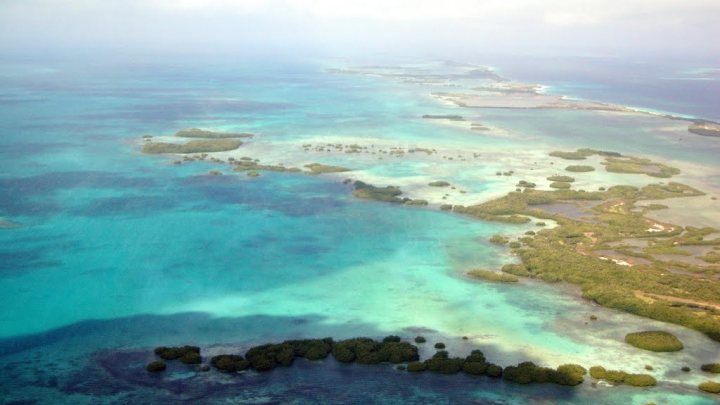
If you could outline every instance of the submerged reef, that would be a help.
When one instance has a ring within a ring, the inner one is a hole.
[[[509,238],[502,235],[496,234],[489,238],[490,242],[497,245],[505,245],[509,243],[510,242]]]
[[[682,350],[684,347],[683,343],[675,336],[665,331],[645,331],[643,332],[630,333],[625,336],[625,341],[631,345],[642,349],[657,352],[673,352]]]
[[[470,277],[486,281],[495,282],[507,283],[518,282],[519,280],[518,278],[512,275],[487,270],[479,269],[473,269],[467,273]]]
[[[458,115],[438,115],[426,114],[421,117],[424,119],[441,119],[453,121],[463,121],[465,120],[462,116]]]
[[[154,154],[177,153],[185,154],[190,153],[206,153],[227,151],[236,149],[242,145],[242,141],[234,139],[219,139],[215,140],[194,140],[183,144],[160,142],[147,142],[143,144],[142,152],[148,154]]]
[[[7,220],[1,217],[0,218],[0,229],[11,229],[20,227],[21,225],[15,222]]]

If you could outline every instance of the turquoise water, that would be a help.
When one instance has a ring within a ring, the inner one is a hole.
[[[494,233],[522,233],[530,227],[485,223],[434,210],[406,208],[352,199],[349,188],[333,177],[267,172],[255,180],[241,175],[208,176],[207,171],[225,167],[209,163],[173,166],[165,158],[140,156],[135,142],[140,134],[167,134],[191,125],[254,132],[274,141],[337,134],[353,137],[381,137],[407,143],[436,141],[459,146],[468,144],[468,132],[417,120],[419,114],[453,111],[436,103],[423,88],[370,77],[327,75],[320,65],[281,64],[260,69],[247,66],[127,66],[123,67],[60,65],[41,68],[7,63],[0,72],[0,217],[20,226],[0,231],[0,275],[5,292],[0,299],[0,391],[4,400],[35,400],[42,403],[102,403],[187,399],[182,392],[153,387],[136,367],[145,363],[149,347],[162,344],[247,345],[292,337],[418,335],[445,341],[458,356],[478,347],[502,365],[530,359],[555,365],[566,359],[598,360],[594,342],[571,329],[582,329],[589,313],[599,313],[607,322],[597,338],[629,363],[645,364],[617,341],[628,316],[592,307],[569,293],[539,284],[497,285],[469,281],[461,274],[473,267],[496,268],[514,259],[486,241]],[[389,369],[341,368],[333,364],[295,374],[285,371],[264,377],[250,376],[241,387],[272,402],[292,399],[321,401],[341,394],[350,400],[376,389],[375,402],[431,400],[501,402],[596,399],[607,403],[655,400],[659,403],[676,403],[673,391],[688,403],[710,402],[685,386],[666,385],[648,392],[619,389],[520,387],[462,378],[451,380],[410,379]],[[211,402],[231,398],[238,393],[209,387],[201,397]],[[511,146],[510,139],[475,137],[477,148]],[[708,345],[707,338],[685,330],[684,339]],[[189,373],[178,369],[165,382],[181,381]],[[354,378],[363,381],[344,395],[341,388]],[[311,383],[312,378],[339,381],[335,387]],[[709,348],[690,353],[692,360],[707,355]],[[673,360],[657,357],[658,365]]]

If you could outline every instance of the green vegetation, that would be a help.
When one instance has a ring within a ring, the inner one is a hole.
[[[232,373],[245,370],[250,367],[250,362],[246,360],[246,359],[239,355],[235,355],[221,354],[223,355],[218,355],[211,358],[211,365],[220,371],[228,373]]]
[[[521,245],[514,244],[514,252],[521,260],[521,264],[503,265],[502,272],[517,276],[537,278],[547,282],[567,282],[580,286],[583,297],[604,306],[663,321],[679,324],[699,331],[720,342],[720,280],[711,276],[703,276],[705,268],[674,262],[664,262],[647,253],[641,253],[648,263],[631,266],[618,265],[598,251],[614,249],[607,244],[633,238],[647,240],[655,250],[666,251],[686,245],[720,245],[720,241],[704,239],[713,229],[674,226],[666,224],[659,226],[655,221],[645,218],[642,211],[635,210],[635,204],[641,200],[703,195],[700,191],[679,183],[653,184],[640,188],[628,186],[614,186],[605,191],[587,192],[572,190],[555,190],[551,191],[528,189],[521,192],[512,192],[501,198],[469,207],[454,207],[455,211],[483,219],[505,222],[510,218],[515,222],[529,222],[531,217],[557,221],[557,227],[540,231],[533,237],[523,237]],[[536,209],[536,205],[574,201],[596,201],[600,203],[592,209],[593,222],[587,222]],[[672,271],[678,267],[684,271]]]
[[[568,160],[583,160],[590,156],[592,156],[594,153],[588,150],[581,149],[576,151],[553,151],[548,154],[551,156],[556,157]]]
[[[312,175],[313,174],[334,173],[351,171],[351,169],[346,168],[338,166],[327,165],[316,163],[311,163],[313,164],[308,164],[303,167],[310,169]]]
[[[720,263],[720,252],[712,251],[711,251],[706,254],[702,256],[700,256],[700,259],[708,263]]]
[[[149,363],[148,363],[146,367],[147,371],[152,373],[165,371],[166,369],[166,365],[167,364],[162,361],[153,361]]]
[[[503,379],[521,384],[536,383],[552,383],[573,386],[581,384],[584,380],[584,376],[588,371],[580,365],[570,364],[561,365],[556,369],[538,366],[531,362],[524,362],[514,366],[509,366],[504,369],[503,374]]]
[[[215,140],[195,140],[182,144],[159,142],[147,142],[143,144],[142,152],[148,154],[181,153],[181,154],[194,153],[207,153],[233,150],[242,145],[242,141],[233,139],[219,139]]]
[[[200,352],[186,352],[180,359],[181,362],[185,364],[200,364],[202,361],[202,359],[199,353]]]
[[[376,364],[385,362],[396,363],[394,364],[417,361],[419,358],[417,347],[405,342],[390,341],[380,343],[368,338],[356,338],[335,342],[332,348],[332,354],[335,359],[341,362],[356,362],[362,364]]]
[[[203,361],[200,355],[200,348],[196,346],[187,346],[167,347],[162,346],[154,349],[154,354],[161,358],[163,360],[175,360],[179,359],[182,363],[190,365],[195,364],[199,364]],[[166,368],[166,364],[162,361],[153,361],[146,366],[147,371],[154,372],[164,371]]]
[[[426,342],[426,338],[422,336],[418,336],[414,339],[415,343],[421,344]]]
[[[518,278],[512,275],[500,273],[492,271],[480,269],[475,269],[468,272],[467,274],[472,277],[486,281],[495,282],[507,283],[518,282]]]
[[[709,363],[701,365],[701,369],[703,371],[713,373],[720,373],[720,363]]]
[[[421,372],[425,371],[427,367],[425,362],[415,361],[407,364],[407,368],[406,368],[408,372]]]
[[[254,136],[253,134],[245,133],[225,133],[206,130],[201,129],[197,128],[191,128],[184,130],[178,131],[175,135],[176,137],[193,138],[221,139],[226,138],[249,138]]]
[[[499,245],[504,245],[509,243],[509,238],[506,237],[498,234],[494,234],[489,240],[491,243]]]
[[[246,352],[245,357],[253,369],[260,371],[267,371],[280,366],[288,367],[293,363],[295,356],[294,350],[292,345],[286,342],[279,344],[267,344],[251,348]]]
[[[548,181],[554,182],[558,182],[571,183],[575,181],[575,178],[571,177],[572,176],[559,175],[555,175],[547,178]]]
[[[595,170],[592,166],[584,165],[570,165],[565,168],[566,171],[573,172],[579,172],[577,173],[586,172],[591,172]]]
[[[448,352],[442,350],[437,352],[433,357],[425,361],[426,367],[428,371],[444,374],[456,374],[462,370],[464,363],[464,359],[456,357],[452,358],[449,357]]]
[[[500,366],[495,364],[489,363],[486,370],[486,374],[490,377],[497,378],[501,377],[503,373],[503,368]]]
[[[520,180],[517,184],[516,186],[522,188],[535,188],[536,186],[536,184],[532,182],[529,182],[524,180]]]
[[[699,384],[698,389],[705,392],[715,394],[720,394],[720,383],[712,381],[709,381]]]
[[[647,374],[632,374],[616,370],[607,370],[600,366],[595,366],[590,368],[590,374],[592,378],[605,380],[612,384],[618,385],[622,384],[639,387],[655,386],[657,382],[655,378]]]
[[[200,351],[200,348],[196,346],[189,346],[185,346],[175,347],[166,347],[162,346],[154,349],[154,353],[159,357],[164,360],[174,360],[178,359],[195,354],[199,355]]]
[[[354,190],[353,195],[357,198],[372,200],[395,203],[402,203],[408,200],[399,198],[402,193],[398,187],[389,186],[383,187],[378,187],[359,181],[354,181]]]
[[[444,349],[446,347],[444,343],[443,342],[439,342],[434,345],[434,348],[439,349]]]
[[[571,187],[571,183],[565,182],[552,182],[549,186],[549,187],[557,189],[570,189]]]
[[[664,331],[644,331],[642,332],[630,333],[625,336],[625,341],[633,346],[646,350],[657,352],[670,352],[679,351],[684,348],[683,344],[676,336]]]
[[[428,183],[429,186],[434,187],[446,187],[450,186],[450,183],[446,181],[435,181]]]
[[[231,162],[233,166],[233,170],[238,172],[243,171],[247,172],[247,175],[251,177],[257,177],[257,171],[291,172],[298,172],[302,171],[298,168],[289,168],[284,166],[278,165],[268,165],[260,164],[258,160],[253,160],[249,158],[244,158],[240,160],[234,160]]]
[[[607,157],[605,164],[606,171],[618,173],[628,173],[645,174],[649,176],[664,178],[669,178],[680,173],[679,169],[662,164],[654,162],[648,159],[632,157],[617,158],[613,157]]]

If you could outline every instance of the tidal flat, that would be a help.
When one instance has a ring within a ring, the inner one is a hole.
[[[710,403],[716,398],[697,386],[716,377],[699,369],[703,363],[720,361],[715,330],[718,270],[713,263],[697,267],[657,257],[674,246],[713,245],[719,224],[690,225],[671,213],[685,210],[678,200],[705,201],[704,210],[685,216],[715,215],[718,190],[717,139],[692,135],[675,119],[623,110],[562,108],[548,109],[488,109],[442,102],[431,94],[464,85],[468,91],[498,82],[498,73],[482,66],[458,67],[437,64],[408,68],[323,70],[315,66],[297,80],[314,85],[290,97],[297,105],[287,106],[287,90],[269,94],[270,82],[241,94],[264,102],[239,112],[227,111],[210,119],[199,113],[153,121],[139,120],[86,148],[80,165],[64,158],[62,147],[42,156],[55,172],[51,182],[35,157],[24,157],[2,181],[2,188],[21,197],[20,203],[5,201],[1,214],[24,227],[2,230],[8,296],[4,297],[2,367],[15,378],[4,378],[1,386],[19,400],[77,397],[80,403],[108,399],[117,386],[133,397],[177,398],[189,389],[220,400],[233,384],[277,400],[291,394],[271,382],[278,378],[287,387],[300,387],[309,381],[361,376],[374,388],[387,381],[408,389],[396,400],[421,401],[409,391],[446,384],[456,387],[458,399],[511,396],[530,402],[553,398],[560,402]],[[436,355],[432,343],[443,342],[450,354],[464,358],[477,349],[504,368],[528,361],[551,370],[569,363],[652,376],[658,386],[642,389],[606,384],[607,378],[590,379],[576,387],[539,388],[503,382],[402,373],[386,365],[368,368],[333,363],[298,364],[303,373],[275,369],[273,376],[252,372],[234,376],[210,376],[181,364],[171,364],[160,378],[149,377],[145,367],[154,346],[196,344],[212,355],[244,352],[252,346],[292,339],[331,336],[340,340],[364,335],[377,340],[392,333],[408,340],[422,334],[429,342],[417,349],[421,362]],[[253,134],[232,150],[140,155],[144,142],[182,142],[169,134],[189,128],[197,134]],[[626,334],[655,330],[671,333],[683,343],[684,349],[673,353],[648,352],[625,343]],[[566,159],[586,147],[634,158],[619,170],[604,170],[609,157],[593,153],[576,162]],[[621,304],[596,287],[604,281],[596,275],[607,275],[624,286]],[[475,268],[518,279],[506,284],[466,277]],[[541,86],[503,84],[504,93],[536,92]],[[567,267],[544,264],[547,251],[562,253]],[[651,201],[669,207],[642,214],[634,209]],[[98,153],[120,144],[127,147],[112,160]],[[570,173],[564,169],[574,163],[591,166],[595,171]],[[622,242],[640,239],[649,243],[641,248],[626,247]],[[679,281],[683,291],[672,291],[662,279]],[[100,376],[97,391],[80,383]],[[491,244],[493,234],[505,237],[508,244]],[[489,126],[487,131],[472,130],[473,122]],[[42,239],[55,241],[63,250],[50,248]],[[652,264],[626,266],[635,258]],[[92,173],[74,174],[80,168],[92,168]],[[352,88],[369,97],[353,97]],[[213,73],[231,79],[230,71]],[[651,289],[638,288],[651,279]],[[206,175],[215,169],[225,176]]]

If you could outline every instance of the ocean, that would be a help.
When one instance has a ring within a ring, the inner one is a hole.
[[[656,323],[594,306],[578,298],[576,290],[529,282],[518,285],[498,285],[469,280],[463,273],[471,268],[497,268],[516,259],[487,240],[494,234],[520,234],[534,227],[484,222],[441,211],[356,200],[338,177],[263,172],[258,179],[229,171],[226,165],[209,162],[175,165],[166,157],[141,155],[138,142],[142,134],[165,135],[190,126],[254,133],[273,144],[341,135],[350,138],[376,137],[406,145],[432,143],[506,149],[549,145],[615,146],[678,159],[713,162],[718,147],[695,149],[694,138],[679,147],[676,138],[639,136],[658,124],[638,117],[632,127],[611,117],[589,119],[584,112],[482,111],[481,119],[529,136],[521,140],[481,136],[468,140],[466,131],[417,119],[422,114],[455,111],[431,98],[426,87],[376,77],[328,74],[322,62],[246,63],[235,61],[200,64],[158,63],[46,62],[4,60],[0,68],[0,217],[10,226],[0,230],[0,275],[4,292],[0,300],[0,396],[2,403],[174,403],[178,402],[323,403],[364,401],[382,403],[619,403],[713,403],[709,399],[674,382],[649,390],[594,387],[517,386],[484,378],[416,376],[394,370],[391,366],[347,366],[328,360],[264,374],[205,375],[177,366],[159,379],[143,371],[155,345],[198,344],[211,351],[299,337],[426,336],[432,341],[444,341],[452,354],[465,355],[477,347],[503,366],[528,359],[560,364],[566,359],[599,360],[598,341],[624,364],[642,365],[646,355],[634,355],[615,339],[627,332],[629,319],[648,326]],[[567,83],[561,88],[579,96],[635,104],[659,95],[637,87],[614,99]],[[641,105],[710,118],[717,117],[704,102],[687,103],[691,96],[670,103]],[[419,166],[383,162],[374,173],[389,177],[410,174]],[[592,313],[600,314],[604,329],[593,338],[577,328]],[[674,327],[685,341],[715,345],[698,333]],[[658,368],[672,375],[673,360],[657,357]],[[491,190],[494,183],[467,177],[480,190]],[[701,357],[714,348],[692,350],[687,356]],[[636,144],[626,142],[628,132],[638,134]],[[223,170],[223,176],[209,175],[210,170]],[[610,136],[597,141],[601,129]],[[482,170],[495,171],[490,162]]]

